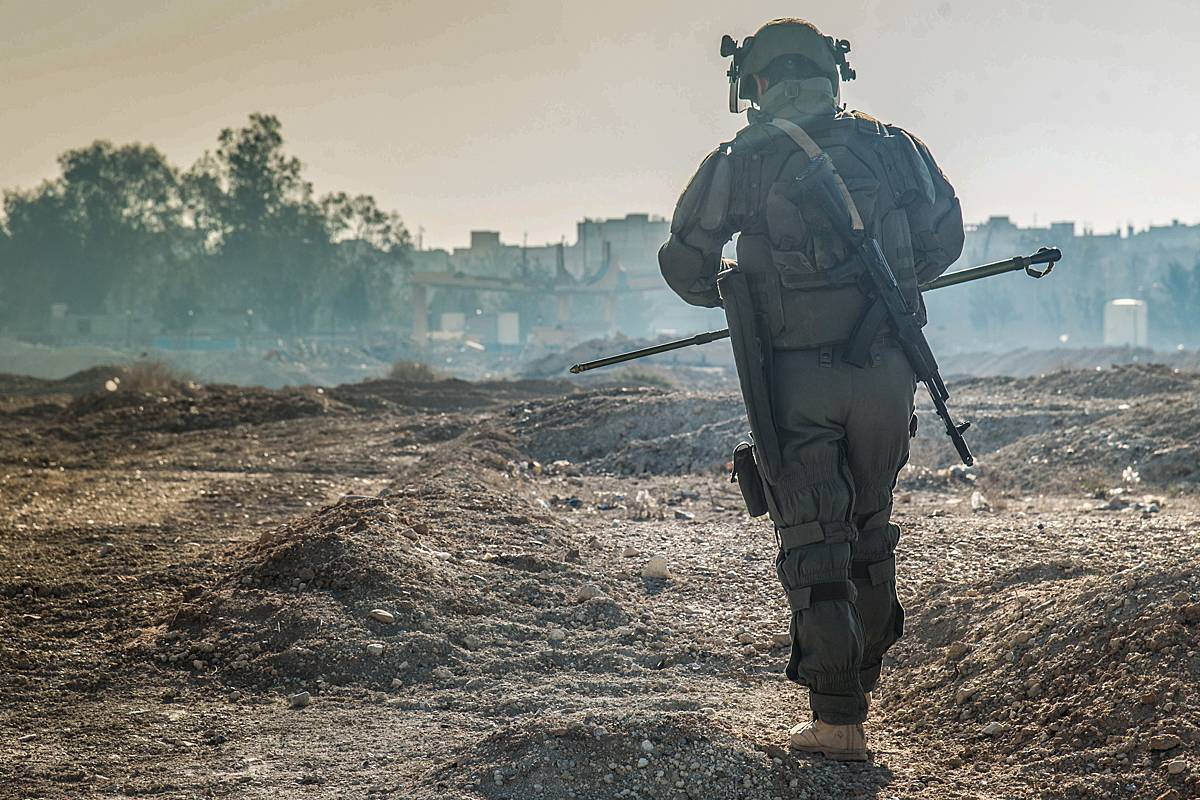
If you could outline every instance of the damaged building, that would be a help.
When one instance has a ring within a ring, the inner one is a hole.
[[[648,336],[722,325],[720,312],[681,306],[662,282],[657,263],[657,251],[668,235],[669,222],[665,218],[633,212],[617,219],[584,219],[576,224],[575,242],[537,245],[503,243],[499,232],[475,230],[470,233],[469,246],[450,249],[420,250],[413,254],[413,271],[409,277],[414,339],[419,342],[461,338],[488,346],[561,348],[587,338],[612,335]]]

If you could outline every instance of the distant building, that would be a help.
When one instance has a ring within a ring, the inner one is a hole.
[[[1055,222],[1047,226],[1020,227],[1005,216],[994,216],[982,223],[968,225],[963,255],[952,270],[1031,253],[1041,246],[1056,246],[1063,251],[1063,261],[1048,278],[1036,281],[1014,273],[925,295],[930,311],[930,338],[944,350],[1004,349],[1044,346],[1092,346],[1104,343],[1105,307],[1115,298],[1142,300],[1144,343],[1159,348],[1200,344],[1200,225],[1173,224],[1105,233],[1077,229],[1074,222]]]
[[[1059,246],[1065,258],[1050,276],[1038,282],[1015,273],[928,294],[930,339],[943,351],[998,350],[1032,347],[1101,345],[1104,341],[1105,308],[1112,299],[1142,300],[1147,342],[1151,347],[1198,346],[1200,337],[1200,225],[1173,224],[1099,234],[1068,221],[1022,228],[1006,216],[992,216],[982,223],[968,224],[963,255],[952,270],[1033,252],[1041,246]],[[471,231],[468,246],[416,252],[413,257],[413,272],[464,275],[458,286],[432,285],[422,300],[428,334],[438,334],[442,313],[452,322],[468,316],[467,335],[482,324],[493,340],[548,341],[569,342],[617,331],[634,337],[671,332],[681,334],[724,326],[721,312],[687,306],[671,293],[659,275],[656,252],[669,235],[668,219],[635,212],[613,220],[586,218],[577,223],[575,242],[531,246],[506,243],[496,231]],[[598,281],[613,291],[584,291]],[[488,278],[501,283],[472,282],[467,279]]]
[[[619,332],[634,336],[649,336],[668,330],[688,331],[721,323],[720,314],[683,305],[667,288],[659,273],[656,253],[669,235],[669,220],[646,213],[631,213],[622,218],[602,219],[585,218],[576,224],[576,242],[538,245],[502,243],[499,232],[471,230],[469,246],[445,250],[422,250],[413,254],[414,279],[427,287],[414,290],[414,315],[418,337],[459,333],[442,329],[441,320],[458,322],[460,313],[490,318],[505,314],[501,338],[499,322],[487,328],[496,330],[495,339],[511,343],[516,329],[519,340],[570,343],[585,337]]]

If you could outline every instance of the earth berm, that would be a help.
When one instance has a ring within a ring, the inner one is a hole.
[[[896,497],[907,635],[893,650],[867,726],[873,762],[854,766],[789,754],[783,731],[809,715],[802,691],[784,679],[786,607],[775,579],[769,525],[747,518],[724,470],[729,448],[746,429],[737,395],[600,384],[375,381],[323,390],[180,385],[156,395],[104,390],[103,368],[56,382],[0,378],[0,797],[7,797],[826,798],[1187,798],[1200,796],[1199,509],[1200,374],[1137,366],[1019,379],[967,379],[951,387],[980,457],[978,469],[959,469],[927,413]]]

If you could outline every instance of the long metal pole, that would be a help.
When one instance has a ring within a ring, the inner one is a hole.
[[[1030,256],[1020,256],[958,271],[940,277],[921,286],[922,291],[930,291],[1013,271],[1024,270],[1032,277],[1039,278],[1050,272],[1055,262],[1061,259],[1061,252],[1056,248],[1043,247]],[[569,371],[574,374],[691,346],[704,344],[730,337],[729,329],[699,333],[689,338],[664,343],[571,366]],[[1031,268],[1040,264],[1047,264],[1046,270],[1036,271]]]

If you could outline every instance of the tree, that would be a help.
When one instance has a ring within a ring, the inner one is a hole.
[[[75,314],[150,310],[167,331],[183,331],[193,326],[194,312],[206,306],[251,316],[277,334],[315,331],[319,320],[361,325],[391,309],[388,305],[394,280],[410,266],[411,237],[396,213],[382,211],[371,196],[336,193],[316,199],[299,160],[285,152],[281,125],[275,116],[253,113],[244,127],[222,130],[216,147],[182,173],[152,147],[136,144],[117,147],[102,141],[62,154],[60,176],[31,190],[5,192],[0,220],[0,314],[29,327],[44,326],[52,303],[67,303]]]
[[[303,179],[301,161],[284,153],[281,126],[276,116],[253,113],[246,128],[222,130],[215,154],[207,154],[188,172],[189,214],[203,232],[205,242],[213,251],[215,269],[210,277],[219,281],[227,306],[252,309],[273,331],[291,333],[310,329],[320,297],[308,288],[315,285],[321,265],[329,260],[331,241],[320,206],[313,198],[312,185]]]
[[[98,141],[87,147],[69,151],[59,157],[61,176],[30,191],[6,191],[4,204],[8,241],[0,279],[14,304],[10,311],[29,324],[44,320],[52,303],[66,303],[74,313],[101,313],[118,292],[126,302],[141,301],[141,289],[172,268],[183,255],[176,237],[182,229],[178,174],[157,149],[138,144],[115,147],[107,141]]]

